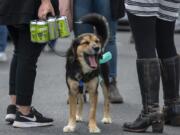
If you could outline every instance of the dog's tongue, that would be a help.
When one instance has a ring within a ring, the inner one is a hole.
[[[96,68],[97,67],[97,63],[95,57],[96,56],[90,56],[88,57],[89,61],[91,67]]]

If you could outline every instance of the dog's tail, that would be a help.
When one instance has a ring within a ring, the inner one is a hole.
[[[98,35],[102,38],[103,48],[103,52],[104,50],[104,49],[109,39],[109,26],[107,21],[105,17],[99,14],[95,13],[92,13],[88,14],[80,18],[79,22],[76,23],[88,24],[93,25],[95,28],[97,36]]]

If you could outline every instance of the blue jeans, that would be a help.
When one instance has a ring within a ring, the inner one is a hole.
[[[8,32],[6,26],[2,25],[0,25],[0,52],[4,52],[7,45],[7,36]]]
[[[116,38],[116,32],[117,22],[113,20],[112,21],[111,14],[110,5],[109,1],[111,0],[74,0],[74,22],[78,21],[78,20],[80,17],[93,12],[98,13],[104,16],[105,16],[109,23],[110,31],[110,39],[105,49],[105,51],[110,51],[112,54],[112,61],[111,59],[109,63],[110,71],[110,77],[116,77],[117,75],[117,55]],[[79,25],[75,23],[74,24],[74,33],[76,37],[82,33],[93,32],[93,30],[91,26],[87,25]]]

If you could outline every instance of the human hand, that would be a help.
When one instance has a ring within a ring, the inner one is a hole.
[[[54,16],[55,16],[54,8],[53,7],[50,0],[41,0],[41,4],[38,11],[38,15],[39,19],[44,20],[48,19],[47,18],[47,14],[49,13]]]

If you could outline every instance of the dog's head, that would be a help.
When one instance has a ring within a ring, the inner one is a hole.
[[[72,45],[71,48],[73,53],[74,59],[77,59],[81,65],[83,72],[88,72],[92,70],[96,70],[98,67],[99,63],[99,59],[101,55],[102,47],[101,39],[97,35],[90,33],[86,33],[81,35],[74,40]]]
[[[106,18],[98,14],[93,13],[92,15],[92,13],[82,17],[77,23],[84,24],[89,24],[95,27],[96,32],[95,33],[97,34],[91,33],[85,33],[79,36],[74,39],[72,45],[67,53],[69,63],[75,63],[72,61],[74,61],[78,60],[80,64],[81,68],[84,74],[85,73],[90,72],[94,70],[98,69],[99,65],[99,60],[101,57],[102,53],[109,38],[109,31],[108,24]]]

